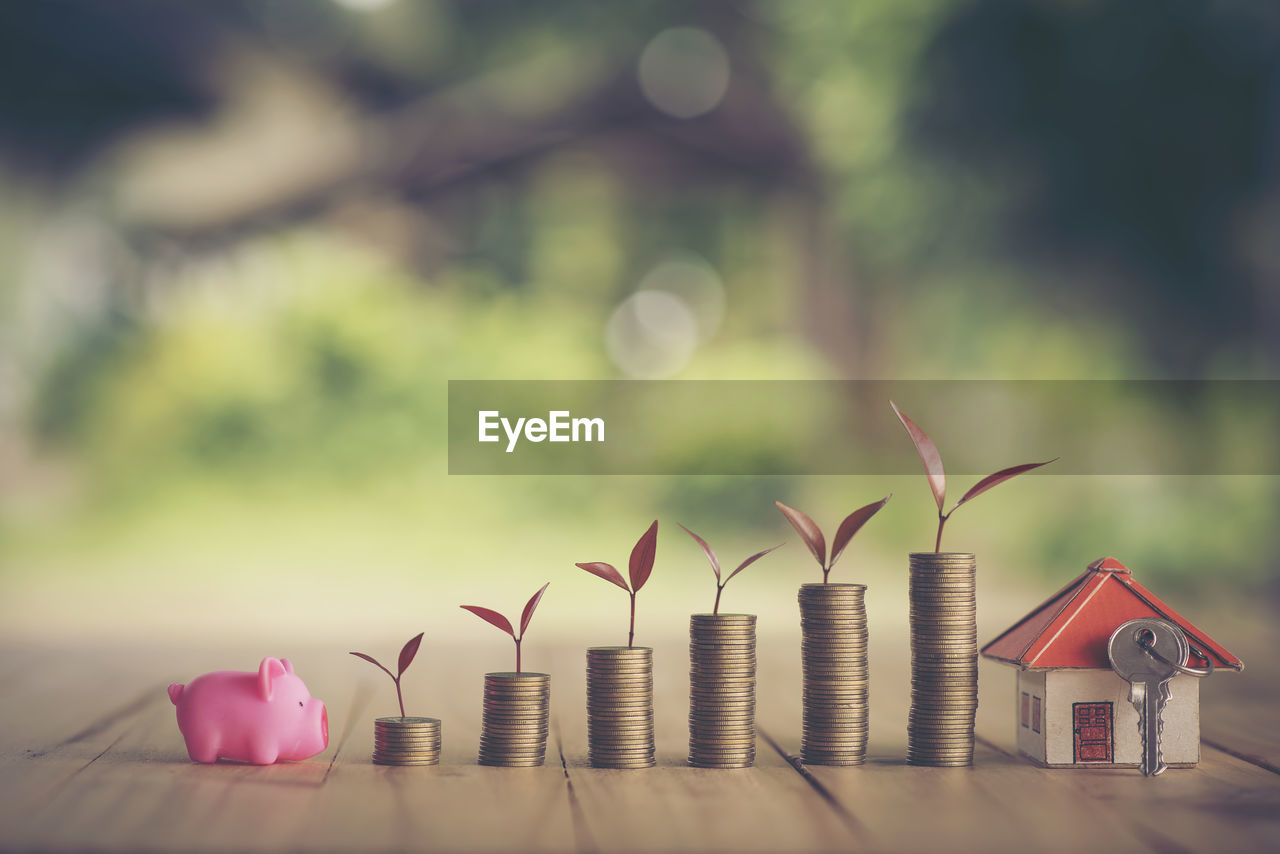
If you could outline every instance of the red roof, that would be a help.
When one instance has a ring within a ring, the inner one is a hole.
[[[1216,666],[1242,670],[1242,662],[1170,608],[1157,597],[1134,580],[1129,570],[1118,560],[1108,557],[1095,562],[1080,576],[982,649],[983,656],[1029,669],[1084,668],[1110,668],[1106,645],[1115,628],[1132,618],[1157,617],[1175,624],[1185,633],[1192,646],[1205,652]],[[1194,653],[1190,657],[1189,666],[1206,666]]]

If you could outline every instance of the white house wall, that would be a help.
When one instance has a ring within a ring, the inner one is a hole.
[[[1027,739],[1024,748],[1023,728],[1019,725],[1019,748],[1032,757],[1050,765],[1074,765],[1073,704],[1083,702],[1112,703],[1113,763],[1121,765],[1136,765],[1140,763],[1141,747],[1137,709],[1128,701],[1129,685],[1109,670],[1085,669],[1078,670],[1023,671],[1018,683],[1037,675],[1044,679],[1044,707],[1042,725],[1045,739],[1041,754],[1037,755],[1033,740]],[[1198,678],[1179,675],[1170,682],[1171,696],[1163,712],[1164,725],[1161,739],[1164,761],[1170,765],[1195,765],[1199,760],[1199,743]]]
[[[1045,697],[1046,671],[1019,670],[1016,682],[1014,702],[1014,720],[1017,731],[1017,743],[1019,751],[1039,763],[1044,764],[1046,760],[1046,728],[1043,716],[1043,701]],[[1034,699],[1039,699],[1042,704],[1042,716],[1038,733],[1033,727],[1029,709]],[[1027,725],[1023,725],[1022,715],[1023,694],[1027,694],[1028,710]]]

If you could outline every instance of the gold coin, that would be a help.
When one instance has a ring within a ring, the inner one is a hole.
[[[517,699],[505,698],[499,701],[486,697],[482,702],[482,708],[486,710],[501,711],[508,709],[518,711],[546,709],[549,705],[546,698]]]
[[[588,739],[591,744],[596,745],[617,742],[624,742],[631,743],[637,740],[648,741],[652,739],[654,731],[652,726],[622,726],[618,727],[589,727],[588,734]]]
[[[375,718],[375,726],[396,728],[405,727],[438,727],[441,719],[429,717],[411,716],[405,717],[389,716]]]
[[[587,658],[589,662],[638,662],[651,663],[653,658],[652,648],[600,647],[593,647],[587,649]]]
[[[528,732],[510,732],[494,731],[486,729],[480,736],[482,742],[501,743],[512,743],[519,742],[526,743],[535,741],[545,743],[549,734],[547,730]]]
[[[545,750],[530,750],[526,751],[506,750],[499,751],[482,749],[478,756],[479,760],[514,761],[522,761],[535,760],[540,761],[545,759]]]

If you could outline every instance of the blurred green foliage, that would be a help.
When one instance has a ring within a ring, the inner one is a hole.
[[[595,379],[621,376],[605,346],[610,316],[656,263],[672,252],[696,252],[724,282],[725,320],[675,376],[687,379],[818,379],[844,376],[1106,378],[1159,374],[1126,319],[1101,307],[1085,310],[1006,258],[983,254],[1002,194],[1000,186],[946,170],[912,146],[904,117],[917,94],[920,53],[959,4],[935,0],[860,3],[655,4],[399,3],[363,18],[334,6],[313,29],[285,24],[302,5],[278,3],[272,31],[309,73],[345,81],[377,111],[539,55],[548,77],[530,77],[510,102],[531,110],[542,97],[631,73],[634,56],[662,26],[733,21],[730,54],[764,79],[803,145],[814,194],[713,157],[690,174],[665,163],[643,174],[617,152],[682,129],[600,131],[531,146],[535,153],[438,190],[448,203],[419,199],[437,189],[375,188],[370,197],[397,196],[391,212],[415,225],[409,249],[384,246],[323,215],[276,223],[269,216],[175,251],[178,260],[110,283],[101,312],[61,317],[50,334],[17,335],[40,288],[8,275],[3,304],[14,360],[28,383],[8,427],[32,465],[0,492],[0,557],[5,579],[32,578],[52,565],[123,574],[181,562],[190,548],[232,558],[283,551],[299,562],[367,561],[376,574],[449,573],[481,554],[491,563],[569,566],[574,559],[618,559],[649,517],[688,524],[728,553],[764,548],[789,534],[771,502],[782,498],[831,527],[848,511],[894,490],[896,498],[859,539],[868,556],[927,548],[934,519],[923,478],[656,477],[451,478],[444,472],[447,379]],[[1099,555],[1113,553],[1147,575],[1201,589],[1218,576],[1252,589],[1275,584],[1277,487],[1275,478],[1045,478],[1013,483],[958,513],[945,535],[952,546],[1000,556],[999,563],[1053,586]],[[4,180],[25,190],[0,203],[5,245],[39,237],[43,221],[60,215],[58,192],[34,190],[8,165]],[[830,223],[846,273],[834,298],[809,279],[812,223]],[[767,416],[736,434],[740,446],[758,448],[763,472],[773,464]],[[1221,413],[1226,440],[1241,448],[1268,438]],[[671,423],[687,432],[689,460],[716,453],[674,412]],[[326,34],[344,33],[346,61],[318,48]],[[66,191],[100,205],[97,175]],[[424,260],[414,251],[437,232],[446,249]],[[66,477],[70,487],[46,490],[45,465]],[[817,329],[847,309],[848,328]],[[862,353],[854,366],[840,359],[848,348]]]

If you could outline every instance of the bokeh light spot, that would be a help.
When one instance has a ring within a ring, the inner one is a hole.
[[[639,82],[644,95],[658,110],[677,118],[691,118],[705,114],[716,108],[723,99],[730,81],[730,69],[728,53],[717,38],[705,30],[691,27],[678,27],[664,30],[652,39],[641,54],[638,69]]]
[[[631,377],[642,379],[662,379],[673,375],[687,364],[698,341],[698,323],[688,305],[680,298],[668,292],[643,290],[631,295],[621,303],[611,316],[606,327],[606,346],[611,359],[622,372]]]
[[[690,252],[672,253],[657,263],[643,278],[639,285],[639,291],[656,291],[670,294],[682,300],[691,312],[696,322],[700,341],[707,341],[713,337],[722,323],[725,311],[726,295],[721,277],[711,264],[697,254]]]
[[[332,0],[338,5],[349,10],[359,12],[374,12],[392,5],[398,0]]]

